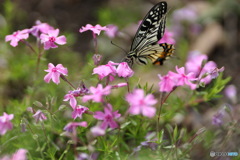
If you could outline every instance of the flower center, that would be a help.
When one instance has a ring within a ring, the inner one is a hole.
[[[105,116],[106,121],[111,121],[112,120],[112,116],[110,115],[106,115],[108,116]]]
[[[56,38],[54,37],[49,37],[49,41],[51,42],[55,42],[56,40]]]
[[[18,34],[18,31],[17,31],[13,33],[13,35],[15,38]]]
[[[142,98],[139,102],[139,105],[144,105],[145,103],[143,99]]]
[[[52,72],[57,72],[57,68],[52,68]]]

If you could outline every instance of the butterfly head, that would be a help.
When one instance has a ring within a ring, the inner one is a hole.
[[[127,62],[129,66],[129,67],[133,68],[132,67],[134,60],[133,56],[129,55],[125,57],[122,61],[123,62]]]

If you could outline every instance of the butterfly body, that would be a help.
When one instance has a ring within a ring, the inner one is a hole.
[[[123,61],[128,63],[129,66],[132,66],[134,62],[138,63],[139,64],[147,64],[149,59],[151,60],[153,64],[160,65],[162,65],[164,60],[166,59],[173,54],[174,49],[173,45],[165,43],[159,44],[158,43],[159,40],[163,37],[165,29],[166,18],[167,8],[167,3],[165,2],[161,2],[157,4],[148,12],[148,13],[143,20],[138,29],[132,43],[130,51],[127,55],[123,60]]]

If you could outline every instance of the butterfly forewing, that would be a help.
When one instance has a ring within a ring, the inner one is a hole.
[[[147,14],[140,25],[137,31],[133,41],[131,47],[130,51],[139,50],[148,45],[149,44],[155,43],[160,39],[161,39],[164,33],[165,25],[165,15],[167,11],[167,3],[165,2],[161,2],[157,4],[147,13]]]

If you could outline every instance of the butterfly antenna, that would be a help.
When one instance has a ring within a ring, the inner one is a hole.
[[[127,54],[128,52],[119,46],[114,43],[113,42],[112,40],[111,43],[111,44],[119,48]]]

